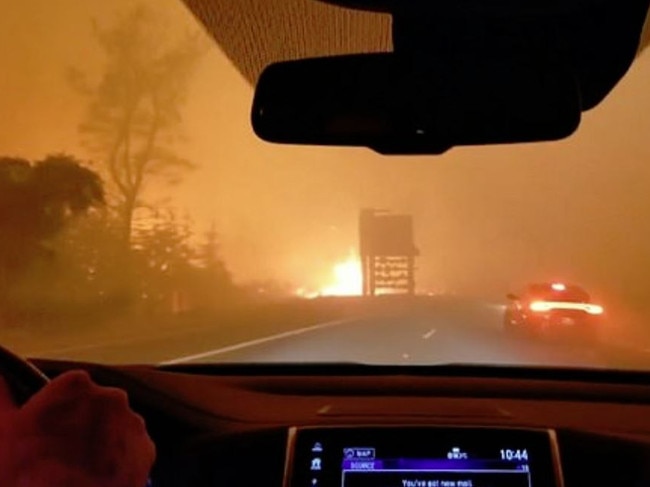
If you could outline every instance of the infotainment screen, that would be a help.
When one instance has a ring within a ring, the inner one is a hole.
[[[550,432],[512,429],[503,430],[478,428],[385,428],[310,428],[294,430],[290,447],[286,487],[560,487],[559,472],[555,464],[554,446]]]

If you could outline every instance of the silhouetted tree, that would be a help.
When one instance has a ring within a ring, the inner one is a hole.
[[[213,222],[204,235],[204,241],[200,249],[199,256],[200,261],[199,266],[215,276],[218,279],[226,282],[232,280],[220,255],[219,235]]]
[[[202,307],[212,307],[222,305],[232,300],[235,287],[231,275],[226,266],[220,254],[219,238],[214,222],[204,235],[203,242],[200,246],[197,255],[197,282],[195,294]]]
[[[189,82],[203,51],[196,37],[189,35],[174,44],[167,43],[168,33],[158,27],[156,14],[142,6],[137,6],[106,29],[95,25],[96,38],[106,57],[105,72],[96,86],[91,86],[84,74],[75,69],[70,72],[70,78],[74,87],[90,98],[90,104],[86,118],[80,127],[86,143],[96,156],[116,195],[126,243],[130,243],[134,211],[140,206],[143,190],[154,179],[174,184],[180,180],[183,172],[193,167],[192,163],[177,154],[173,148],[182,122],[181,112],[186,101]]]
[[[91,207],[103,204],[104,196],[101,179],[95,172],[82,166],[81,162],[69,155],[59,154],[49,156],[32,164],[27,159],[4,157],[0,159],[0,304],[7,296],[9,286],[35,257],[47,254],[46,242],[59,233],[74,216],[87,211]]]
[[[189,219],[179,219],[172,210],[156,210],[134,233],[133,243],[138,272],[138,291],[140,298],[152,308],[165,311],[170,309],[176,296],[186,295],[191,281],[195,251],[190,242],[192,235]]]
[[[166,312],[176,312],[199,308],[207,308],[225,302],[234,290],[231,277],[218,253],[217,233],[213,227],[209,230],[201,241],[197,241],[192,230],[193,224],[188,217],[180,218],[171,210],[157,210],[146,219],[139,219],[140,224],[135,228],[133,237],[134,255],[138,270],[137,281],[140,300],[150,309]]]
[[[51,270],[56,287],[54,298],[68,303],[81,302],[85,304],[93,303],[112,302],[119,300],[126,300],[130,297],[129,276],[125,271],[132,262],[121,250],[120,230],[113,214],[106,208],[102,211],[96,211],[78,218],[64,229],[52,243],[52,247],[57,256],[56,263]]]

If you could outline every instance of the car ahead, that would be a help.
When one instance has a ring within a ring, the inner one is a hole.
[[[578,286],[559,283],[539,283],[530,285],[520,295],[508,294],[509,303],[504,314],[504,331],[509,332],[523,332],[530,335],[542,337],[576,337],[592,340],[597,340],[600,320],[605,310],[602,306],[591,302],[591,297],[584,289]]]

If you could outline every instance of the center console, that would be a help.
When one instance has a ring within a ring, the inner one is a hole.
[[[284,487],[562,487],[562,478],[559,465],[556,439],[553,431],[519,429],[409,427],[326,427],[322,428],[294,428],[290,430]]]

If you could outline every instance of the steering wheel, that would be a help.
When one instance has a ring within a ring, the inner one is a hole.
[[[23,405],[37,392],[49,382],[48,377],[39,369],[34,365],[25,359],[20,357],[4,347],[0,345],[0,375],[4,378],[17,405]]]

